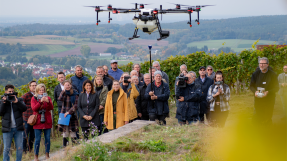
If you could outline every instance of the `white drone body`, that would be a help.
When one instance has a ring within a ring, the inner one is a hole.
[[[156,22],[157,24],[157,20],[155,19],[145,20],[143,17],[143,16],[148,17],[152,17],[153,15],[153,10],[151,9],[139,9],[141,10],[141,14],[140,15],[143,15],[141,19],[140,16],[139,17],[135,17],[133,18],[133,22],[136,26],[139,29],[146,33],[150,34],[156,30],[158,28]]]

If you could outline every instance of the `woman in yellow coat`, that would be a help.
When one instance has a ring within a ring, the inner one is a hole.
[[[120,86],[119,82],[116,80],[114,80],[113,83],[112,90],[108,92],[105,107],[104,118],[104,122],[107,128],[107,129],[111,130],[116,129],[128,123],[129,122],[128,109],[127,99],[127,95]]]

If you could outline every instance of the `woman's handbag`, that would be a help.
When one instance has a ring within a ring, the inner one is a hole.
[[[28,119],[27,123],[32,126],[34,126],[36,124],[37,120],[37,118],[38,114],[34,115],[35,114],[31,115]],[[41,111],[42,107],[42,105],[40,108]]]

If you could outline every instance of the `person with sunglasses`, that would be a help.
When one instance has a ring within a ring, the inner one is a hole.
[[[283,73],[281,73],[278,77],[279,85],[280,91],[279,89],[279,94],[281,98],[284,114],[286,114],[285,112],[287,104],[287,64],[285,65],[284,65],[283,69]],[[286,115],[282,118],[286,119]]]
[[[207,72],[206,76],[213,80],[214,80],[215,76],[215,73],[213,67],[210,65],[208,65],[207,67],[207,71],[206,74]]]

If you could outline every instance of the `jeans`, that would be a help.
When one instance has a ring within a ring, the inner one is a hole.
[[[17,131],[17,129],[15,128],[11,128],[10,132],[4,133],[3,134],[4,149],[3,152],[3,161],[10,161],[10,154],[9,154],[11,146],[12,140],[14,137],[14,141],[16,146],[16,161],[20,161],[22,160],[23,146],[23,131]]]
[[[27,125],[27,121],[24,121],[25,127],[25,129],[23,133],[23,151],[26,152],[24,151],[29,151],[33,149],[33,145],[35,137],[35,135],[34,131],[33,126],[32,126],[28,124]],[[28,144],[27,142],[28,140]]]
[[[50,149],[50,137],[51,129],[34,129],[35,133],[35,137],[36,137],[35,141],[34,150],[35,155],[39,155],[39,151],[41,138],[42,131],[44,131],[45,145],[45,152],[48,153],[49,153]]]

